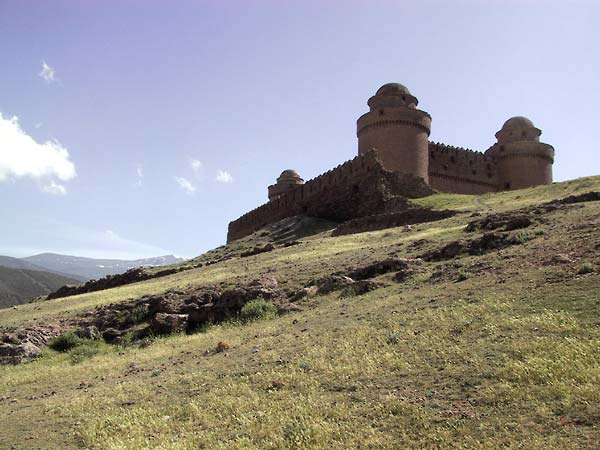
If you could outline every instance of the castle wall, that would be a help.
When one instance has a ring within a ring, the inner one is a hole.
[[[302,214],[337,221],[342,221],[377,213],[385,212],[387,208],[400,208],[402,200],[397,198],[399,193],[407,197],[420,197],[429,195],[433,192],[420,177],[389,172],[384,170],[376,153],[372,151],[357,157],[287,192],[282,196],[247,213],[229,224],[227,242],[232,241],[248,235],[269,224],[285,218]]]
[[[430,142],[429,147],[429,185],[437,191],[462,194],[481,194],[498,190],[497,168],[495,162],[481,152]]]

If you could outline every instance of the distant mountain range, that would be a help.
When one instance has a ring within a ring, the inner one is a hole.
[[[168,255],[136,260],[98,259],[89,258],[49,253],[43,253],[28,257],[20,258],[20,260],[51,272],[65,274],[79,278],[83,281],[100,278],[105,276],[124,272],[131,268],[140,267],[151,267],[175,264],[184,261],[184,258],[179,258],[172,255]]]
[[[3,308],[24,303],[38,296],[47,294],[66,284],[77,284],[81,281],[46,271],[30,270],[22,268],[11,268],[0,266],[0,308]]]
[[[77,284],[93,279],[101,278],[107,275],[122,273],[132,268],[139,267],[151,267],[177,264],[186,260],[171,255],[135,260],[97,259],[49,253],[44,253],[24,258],[17,258],[0,255],[0,307],[6,307],[26,302],[35,297],[47,294],[65,284]]]

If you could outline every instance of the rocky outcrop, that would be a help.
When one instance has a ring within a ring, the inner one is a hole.
[[[66,285],[51,293],[47,296],[47,300],[102,290],[108,289],[124,285],[169,275],[194,268],[201,267],[202,263],[194,266],[182,266],[174,268],[169,268],[154,272],[149,272],[142,268],[137,268],[131,269],[121,274],[109,275],[103,278],[96,280],[91,280],[80,286],[70,285]]]
[[[508,233],[503,233],[494,232],[487,233],[478,238],[470,240],[460,240],[454,241],[440,248],[423,254],[420,258],[427,262],[449,260],[464,254],[475,255],[480,255],[493,250],[499,250],[513,245],[522,243],[518,238]]]
[[[41,353],[43,347],[47,344],[49,340],[61,334],[61,328],[56,326],[34,326],[13,332],[9,332],[0,336],[0,364],[16,364],[30,361],[36,359]]]
[[[437,221],[454,216],[457,212],[449,210],[434,210],[417,207],[409,207],[405,211],[390,213],[372,215],[348,221],[339,225],[332,233],[332,236],[338,236],[379,230],[414,224]]]
[[[532,220],[525,214],[511,212],[505,213],[493,214],[480,219],[474,220],[468,223],[465,230],[471,232],[479,230],[488,231],[496,230],[509,231],[526,228],[533,224]]]

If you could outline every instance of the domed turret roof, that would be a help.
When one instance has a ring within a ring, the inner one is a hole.
[[[382,86],[377,90],[376,95],[411,95],[411,94],[407,87],[399,83],[389,83]]]
[[[525,117],[521,116],[516,116],[507,120],[502,127],[502,129],[516,128],[521,129],[531,128],[535,128],[535,126],[531,120]]]
[[[296,171],[292,169],[287,169],[282,172],[279,178],[301,178],[300,174]]]
[[[277,179],[277,184],[303,184],[304,181],[298,172],[292,169],[288,169],[283,171]]]

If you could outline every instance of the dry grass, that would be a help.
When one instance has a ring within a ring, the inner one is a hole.
[[[550,212],[531,239],[502,251],[421,266],[421,272],[404,284],[393,283],[390,276],[381,277],[390,286],[355,298],[341,298],[336,294],[309,300],[303,312],[243,325],[230,323],[212,327],[202,333],[161,338],[146,349],[100,346],[96,354],[75,364],[69,355],[49,351],[36,363],[0,368],[0,418],[0,448],[29,448],[158,449],[416,448],[595,448],[600,438],[600,275],[577,273],[582,261],[598,266],[600,203],[595,202]],[[325,233],[303,241],[300,245],[244,259],[238,258],[164,278],[102,292],[9,310],[0,319],[3,325],[18,324],[32,313],[47,321],[95,306],[177,286],[249,279],[263,273],[272,273],[290,290],[337,268],[394,255],[411,256],[466,235],[462,228],[469,219],[467,214],[436,223],[419,225],[409,232],[397,229],[331,238]],[[580,190],[576,182],[563,189],[560,185],[486,197],[485,203],[504,210],[511,201],[519,206]],[[553,255],[567,253],[576,261],[569,265],[552,262]],[[213,351],[219,341],[228,342],[230,349],[220,354]],[[582,180],[586,183],[596,189],[597,179]],[[433,273],[444,275],[437,282],[430,278]],[[410,244],[425,240],[418,249]]]

